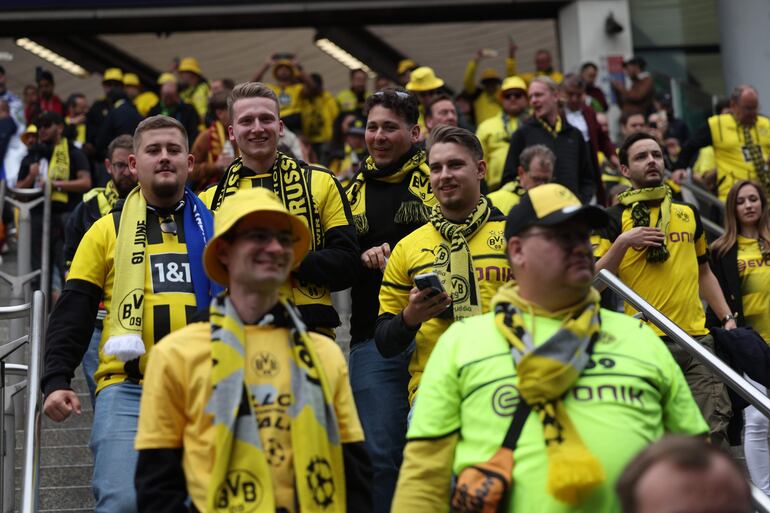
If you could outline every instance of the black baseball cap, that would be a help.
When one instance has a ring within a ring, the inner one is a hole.
[[[609,218],[606,212],[600,207],[582,204],[578,198],[568,189],[561,184],[551,183],[535,187],[526,192],[508,214],[504,233],[506,240],[532,226],[552,226],[581,216],[588,221],[591,228],[601,228],[607,225]]]

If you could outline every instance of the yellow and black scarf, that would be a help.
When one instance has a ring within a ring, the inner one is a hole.
[[[433,226],[450,245],[449,258],[443,257],[444,251],[439,255],[434,263],[434,270],[453,302],[453,312],[455,320],[481,314],[482,310],[480,289],[475,273],[472,256],[467,241],[472,238],[475,233],[484,226],[490,216],[491,212],[489,201],[482,194],[476,207],[462,223],[454,223],[446,219],[441,212],[440,205],[434,205],[430,215],[430,221]]]
[[[93,188],[83,195],[83,202],[87,202],[94,198],[97,200],[97,205],[100,215],[103,216],[110,212],[120,198],[116,187],[113,181],[111,179],[105,187],[97,187]]]
[[[430,173],[426,160],[426,152],[414,147],[399,162],[385,169],[378,169],[371,155],[367,158],[351,181],[346,191],[351,208],[357,232],[361,236],[369,231],[369,225],[366,213],[366,185],[368,180],[376,180],[388,183],[400,183],[407,178],[408,186],[394,217],[394,224],[421,224],[428,221],[431,207],[435,205],[437,201],[431,188],[429,179]]]
[[[540,123],[548,132],[553,138],[557,138],[559,133],[562,131],[563,126],[563,122],[561,116],[557,115],[555,123],[553,127],[543,118],[537,117],[536,118]]]
[[[560,312],[547,312],[520,297],[517,285],[510,283],[501,287],[491,301],[496,325],[511,346],[517,359],[518,389],[522,397],[538,415],[542,424],[548,462],[547,490],[550,495],[572,506],[578,505],[595,487],[604,481],[605,475],[600,461],[588,450],[571,420],[563,403],[563,396],[574,384],[589,361],[593,345],[600,335],[600,294],[593,288],[582,302]],[[561,328],[541,345],[535,346],[533,336],[526,328],[521,311],[526,311],[533,317],[560,317],[564,319]]]
[[[740,125],[742,133],[744,139],[744,143],[758,178],[764,189],[766,194],[770,194],[770,169],[768,169],[768,163],[763,155],[761,146],[755,142],[751,132],[752,127],[747,125]]]
[[[257,422],[244,378],[246,346],[245,329],[228,295],[222,294],[211,302],[210,310],[212,366],[212,393],[206,409],[213,417],[215,436],[215,457],[207,494],[207,513],[229,513],[235,511],[248,511],[252,513],[272,513],[276,511],[271,471],[260,437]],[[287,342],[291,346],[291,405],[288,410],[291,424],[291,437],[296,494],[298,499],[298,512],[346,513],[345,477],[340,435],[330,387],[306,328],[290,303],[281,303],[291,329]],[[248,484],[260,488],[253,494],[228,494],[227,488]],[[276,324],[266,316],[261,323]]]
[[[292,214],[304,219],[312,235],[310,251],[323,248],[324,244],[324,232],[317,207],[311,196],[309,169],[301,166],[299,161],[278,151],[277,156],[269,172],[272,178],[273,192],[277,195]],[[239,190],[241,180],[249,177],[252,171],[243,167],[242,157],[237,157],[229,167],[218,184],[211,203],[211,211],[217,211],[225,199]]]
[[[47,176],[51,183],[55,181],[65,181],[70,180],[70,157],[67,138],[62,137],[59,143],[55,145],[48,166],[48,171]],[[51,196],[52,201],[64,203],[68,203],[68,193],[52,189]]]
[[[520,184],[519,178],[518,177],[512,181],[505,184],[500,189],[508,192],[511,192],[520,197],[522,196],[527,192]]]
[[[651,222],[650,208],[646,202],[651,201],[660,201],[660,211],[656,226],[662,230],[665,236],[662,245],[657,247],[651,246],[647,247],[646,259],[650,262],[664,262],[668,259],[670,254],[666,244],[668,238],[671,216],[672,190],[666,185],[639,189],[630,189],[617,196],[620,204],[631,207],[631,216],[634,227],[649,227]]]

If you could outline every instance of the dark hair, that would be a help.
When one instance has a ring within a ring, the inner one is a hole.
[[[636,493],[637,486],[646,473],[656,464],[667,462],[680,470],[694,472],[704,472],[709,470],[717,458],[723,458],[729,465],[734,472],[741,476],[747,505],[751,504],[751,493],[744,470],[725,452],[718,447],[707,443],[701,438],[685,436],[668,436],[648,446],[630,461],[616,482],[616,489],[619,499],[622,513],[636,513],[638,507]]]
[[[642,116],[644,120],[644,124],[646,124],[647,120],[646,116],[642,113],[632,112],[622,112],[619,118],[619,122],[621,126],[625,126],[631,117],[637,115]]]
[[[228,99],[230,92],[226,90],[216,92],[208,99],[208,106],[209,110],[213,113],[217,110],[226,110],[228,107]]]
[[[110,142],[108,146],[106,155],[107,159],[111,161],[115,150],[119,148],[128,150],[129,152],[133,152],[133,136],[126,134],[124,134],[117,137]]]
[[[355,68],[357,69],[351,69],[349,73],[349,77],[352,79],[354,75],[358,73],[362,73],[366,75],[368,79],[368,74],[364,69],[360,68]]]
[[[645,139],[653,140],[660,148],[661,144],[656,137],[646,132],[637,132],[627,137],[623,142],[619,152],[619,160],[621,165],[628,166],[628,151],[632,145],[641,140],[647,140]]]
[[[367,117],[372,108],[376,106],[380,106],[392,111],[411,126],[417,125],[419,117],[419,104],[415,95],[400,87],[390,87],[381,90],[369,96],[366,100],[364,110]]]
[[[83,93],[77,92],[75,92],[70,95],[67,99],[66,104],[69,112],[75,105],[76,101],[80,98],[86,99],[86,97]]]
[[[426,148],[428,155],[430,155],[430,151],[433,145],[439,143],[453,143],[465,147],[477,161],[483,160],[483,150],[480,141],[473,133],[466,129],[443,124],[438,124],[430,133],[429,141]]]
[[[39,84],[42,80],[46,80],[50,82],[53,84],[55,83],[53,75],[50,71],[46,70],[42,70],[39,74],[37,78],[37,83]]]
[[[577,75],[572,73],[565,76],[560,84],[562,89],[563,90],[574,87],[579,89],[585,91],[586,87],[585,81]]]
[[[134,133],[133,140],[133,149],[136,153],[140,147],[142,136],[147,131],[169,128],[174,128],[180,131],[183,136],[184,145],[186,150],[189,150],[188,144],[188,135],[183,125],[178,121],[171,117],[163,115],[157,115],[146,118],[139,123]]]
[[[1,64],[0,66],[0,75],[5,75],[6,73],[5,69]]]
[[[723,110],[730,107],[730,99],[726,98],[720,98],[716,103],[714,107],[714,114],[718,115],[722,113],[722,109]]]
[[[598,71],[598,67],[594,62],[588,61],[581,65],[580,71],[581,73],[587,69],[592,68]]]
[[[432,111],[432,107],[437,103],[441,101],[448,101],[452,102],[452,98],[448,95],[444,93],[440,93],[442,94],[435,95],[429,102],[425,110],[425,115],[424,113],[425,118],[430,118],[433,116]]]

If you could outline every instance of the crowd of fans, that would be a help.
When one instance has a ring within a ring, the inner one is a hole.
[[[158,78],[156,91],[144,90],[136,75],[113,68],[103,72],[104,97],[91,103],[79,92],[60,101],[52,73],[43,71],[19,98],[5,88],[5,70],[0,67],[0,158],[6,179],[22,189],[51,183],[52,292],[55,305],[48,327],[43,384],[46,415],[59,422],[82,408],[69,383],[82,361],[95,411],[92,439],[96,511],[468,512],[483,511],[613,512],[661,511],[660,504],[676,504],[680,511],[750,511],[749,491],[741,471],[720,447],[743,443],[751,481],[770,496],[768,418],[735,398],[705,365],[615,297],[591,287],[596,270],[609,269],[703,346],[741,372],[766,394],[770,356],[770,222],[766,197],[770,184],[770,120],[758,114],[758,92],[740,85],[693,136],[665,95],[658,95],[642,57],[624,61],[625,78],[604,91],[597,84],[598,65],[590,62],[565,75],[554,69],[549,51],[537,51],[534,72],[517,74],[516,45],[510,42],[505,73],[477,67],[492,52],[480,49],[468,63],[460,94],[453,95],[433,69],[405,59],[398,66],[399,84],[352,69],[349,87],[334,96],[290,54],[274,54],[247,83],[206,79],[196,59],[186,58]],[[349,364],[333,341],[341,324],[331,293],[348,289],[352,299]],[[683,201],[683,184],[693,182],[725,202],[713,212]],[[612,141],[608,111],[613,102],[620,108],[620,140]],[[5,156],[15,138],[28,149],[12,170]],[[707,235],[701,214],[725,226],[724,235]],[[41,233],[41,213],[33,212],[33,234]]]

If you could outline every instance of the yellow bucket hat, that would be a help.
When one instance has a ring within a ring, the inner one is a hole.
[[[109,68],[104,71],[102,82],[113,81],[122,82],[124,77],[122,70],[118,68]]]
[[[138,77],[136,74],[132,73],[126,73],[123,78],[123,82],[125,86],[136,86],[136,87],[140,86],[140,82]]]
[[[406,86],[407,90],[415,92],[421,92],[434,90],[444,85],[444,81],[436,76],[434,71],[432,68],[423,66],[415,69],[411,72],[410,80]]]
[[[186,57],[181,60],[177,69],[178,72],[191,72],[200,75],[202,74],[200,66],[196,58],[190,57]]]
[[[417,64],[411,59],[404,59],[399,61],[397,69],[397,74],[400,75],[417,67]]]
[[[157,81],[158,85],[162,85],[168,82],[177,82],[177,80],[174,74],[169,72],[163,72],[159,77]]]
[[[302,220],[297,216],[291,214],[273,192],[260,187],[238,191],[224,201],[214,218],[214,234],[208,243],[204,251],[204,268],[208,276],[213,280],[226,286],[229,278],[227,269],[218,258],[216,249],[222,236],[228,232],[242,219],[249,215],[258,214],[264,216],[265,220],[274,225],[276,218],[288,220],[293,234],[296,238],[293,248],[294,254],[293,267],[297,267],[306,255],[310,246],[310,232]]]

